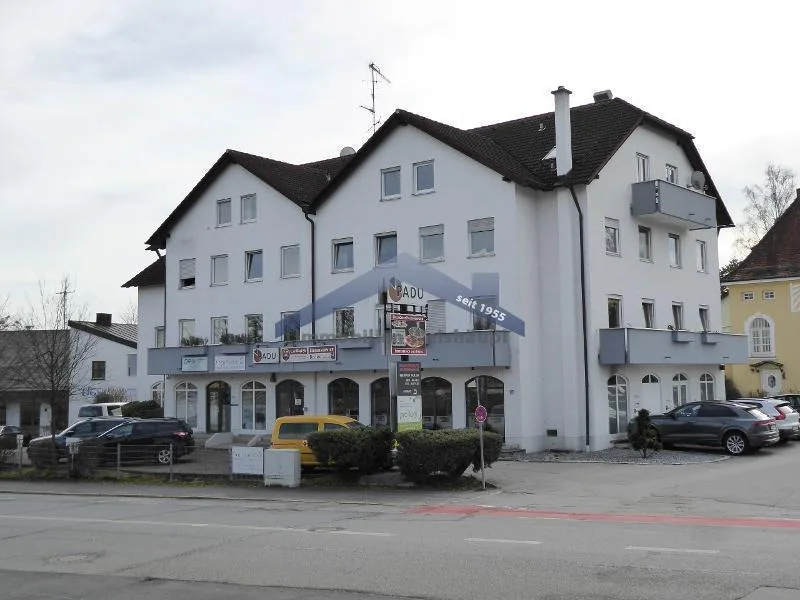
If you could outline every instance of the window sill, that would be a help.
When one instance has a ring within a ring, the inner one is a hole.
[[[680,265],[670,265],[670,267],[671,269],[682,270],[682,266]]]
[[[344,269],[334,269],[330,272],[333,274],[342,273],[353,273],[355,269],[351,268],[348,268]]]
[[[224,287],[228,285],[228,282],[224,282],[226,283],[214,283],[210,284],[210,287]]]
[[[427,189],[429,190],[424,190],[416,191],[411,194],[414,196],[419,196],[431,194],[436,192],[436,190],[434,189]]]
[[[418,261],[422,264],[436,263],[440,263],[445,261],[445,257],[440,257],[442,258],[426,259],[421,259]]]
[[[375,264],[375,268],[393,268],[397,266],[396,262],[392,263],[380,264]]]
[[[302,276],[299,274],[291,274],[289,275],[281,275],[280,279],[294,279],[299,278]]]
[[[263,276],[262,278],[258,278],[248,279],[244,280],[244,283],[254,283],[263,282]]]
[[[103,378],[92,378],[91,381],[105,381],[105,380],[104,376]]]
[[[617,258],[621,258],[621,253],[616,252],[612,252],[606,251],[606,256],[614,257]]]
[[[644,263],[653,264],[653,260],[648,258],[644,258],[640,257],[640,262]]]
[[[250,220],[243,220],[239,223],[243,225],[245,224],[256,223],[257,221],[257,219],[252,219]]]
[[[195,288],[194,284],[193,286],[189,286],[179,287],[178,290],[191,290],[195,289]]]
[[[398,195],[394,196],[389,196],[381,197],[380,200],[381,202],[386,201],[391,201],[401,199],[402,197],[401,195]]]
[[[702,274],[708,274],[708,271],[706,270],[697,270],[697,273]]]
[[[214,227],[218,229],[223,228],[230,227],[234,224],[231,222],[227,223],[225,223],[219,224],[219,223]]]
[[[468,259],[482,258],[487,257],[494,257],[496,254],[493,252],[486,252],[488,253],[472,254],[467,256]]]

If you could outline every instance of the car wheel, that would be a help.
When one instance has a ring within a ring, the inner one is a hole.
[[[159,463],[164,465],[172,463],[172,450],[168,447],[163,447],[165,448],[160,448],[157,452],[156,458]]]
[[[732,455],[737,456],[744,454],[749,450],[749,444],[747,438],[743,433],[736,431],[726,434],[723,442],[726,452]]]

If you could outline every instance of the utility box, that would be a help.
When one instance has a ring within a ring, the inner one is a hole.
[[[264,482],[265,486],[271,486],[276,485],[286,487],[299,487],[301,480],[301,463],[299,450],[295,449],[275,449],[272,448],[264,450]]]

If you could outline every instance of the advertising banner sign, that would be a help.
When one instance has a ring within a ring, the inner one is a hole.
[[[414,314],[404,314],[392,313],[390,318],[391,330],[391,355],[397,356],[403,355],[426,356],[426,333],[425,329],[426,323],[424,315]]]

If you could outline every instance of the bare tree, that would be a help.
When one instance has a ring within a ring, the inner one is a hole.
[[[16,372],[19,382],[31,390],[42,391],[50,408],[50,433],[55,438],[58,416],[67,414],[70,396],[75,393],[89,375],[88,365],[97,343],[97,337],[76,331],[70,331],[69,324],[71,320],[85,320],[87,310],[74,304],[70,296],[74,291],[70,289],[70,281],[66,276],[60,283],[59,291],[54,293],[40,282],[38,300],[30,302],[20,321],[20,340]]]
[[[133,300],[129,300],[127,307],[123,311],[120,316],[120,321],[125,324],[129,324],[133,325],[137,324],[138,320],[138,308],[137,303]]]
[[[743,191],[748,201],[744,214],[745,218],[743,224],[738,227],[738,234],[735,244],[735,249],[743,255],[748,254],[774,224],[793,200],[795,192],[795,174],[793,170],[770,163],[764,171],[765,178],[763,187],[759,185],[747,186]]]

